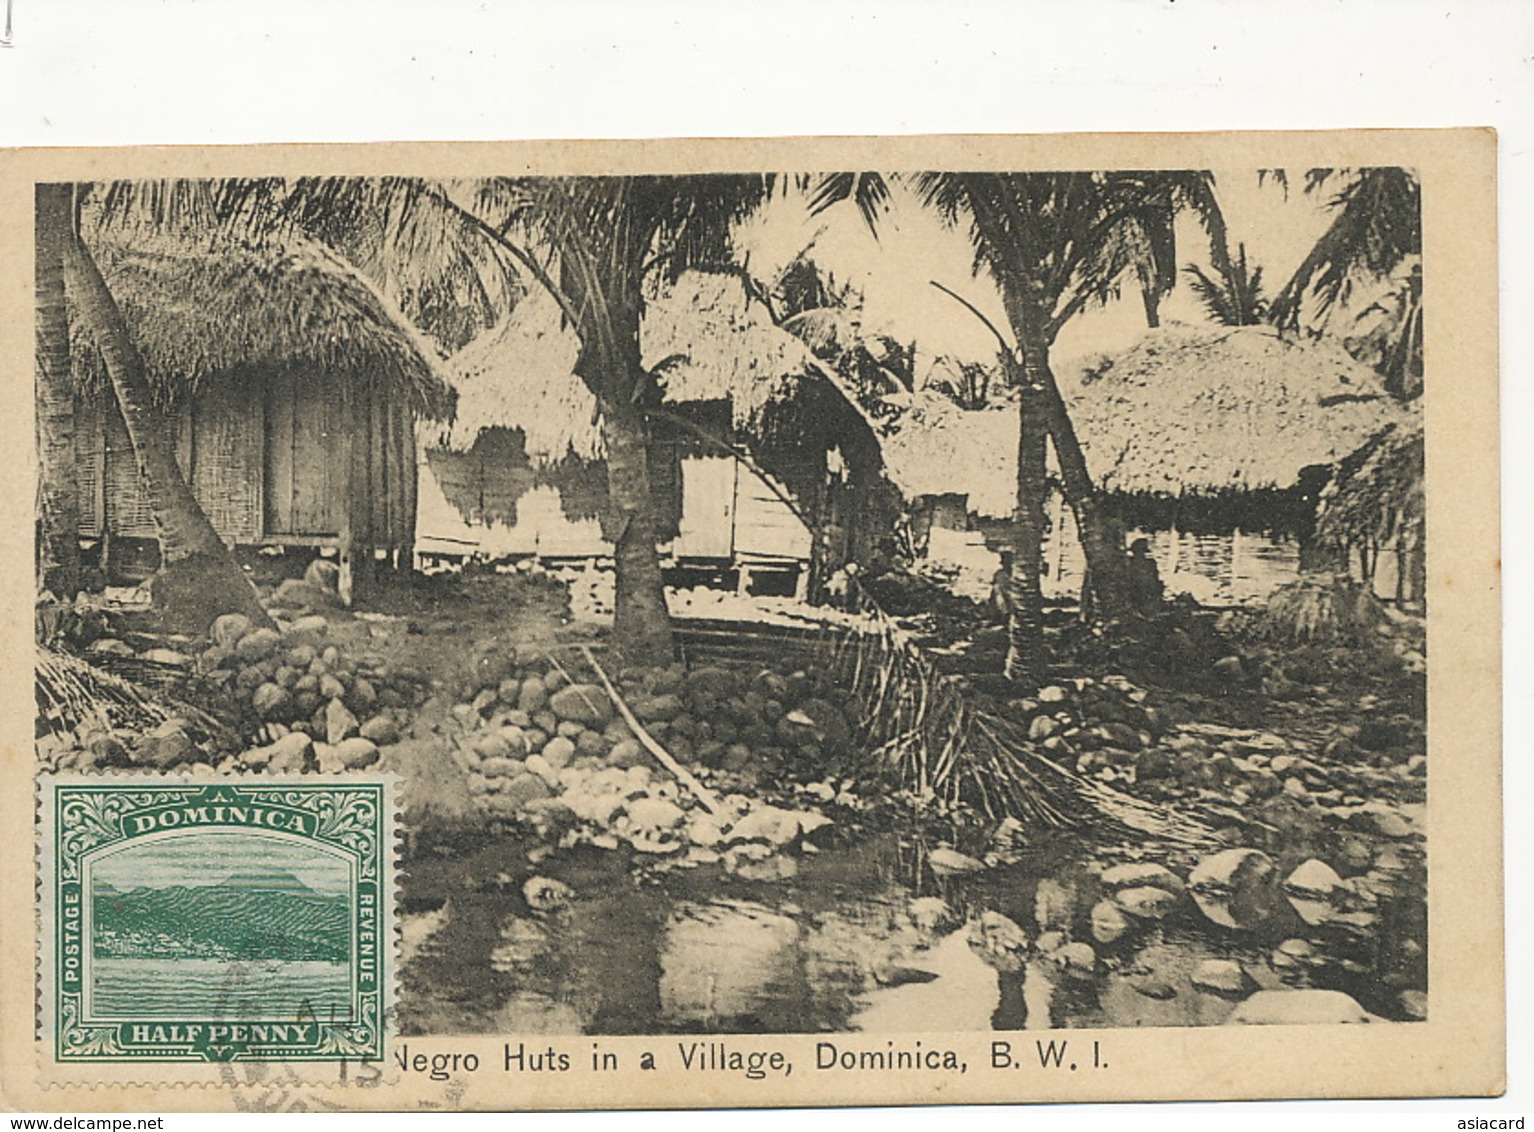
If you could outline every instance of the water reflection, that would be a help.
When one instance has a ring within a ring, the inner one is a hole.
[[[1122,933],[1106,940],[1093,937],[1093,910],[1114,894],[1100,879],[1102,868],[1079,849],[964,878],[931,876],[920,849],[890,836],[804,858],[800,874],[788,881],[758,884],[705,868],[639,884],[615,854],[548,869],[578,893],[571,907],[540,917],[519,900],[520,885],[453,893],[448,908],[406,918],[415,940],[403,977],[403,1032],[701,1033],[967,1030],[1212,1025],[1226,1021],[1239,996],[1218,994],[1211,971],[1237,969],[1246,990],[1315,985],[1345,990],[1374,1012],[1389,1014],[1404,979],[1416,979],[1423,935],[1420,861],[1392,850],[1390,877],[1403,896],[1381,883],[1380,912],[1368,925],[1308,925],[1285,905],[1256,927],[1224,928],[1206,918],[1187,891],[1158,902],[1119,902],[1155,915],[1126,915]],[[459,862],[471,875],[497,862]],[[413,923],[432,918],[427,936]]]

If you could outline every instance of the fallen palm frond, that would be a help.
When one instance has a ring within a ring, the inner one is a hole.
[[[882,766],[918,795],[965,803],[994,822],[1012,818],[1036,826],[1116,832],[1129,831],[1189,844],[1207,841],[1211,832],[1196,820],[1134,798],[1084,778],[1046,756],[1016,722],[974,704],[955,680],[937,671],[916,642],[872,603],[865,601],[866,628],[827,635],[836,675],[853,696],[866,743]]]
[[[35,671],[35,693],[37,713],[37,733],[59,737],[79,735],[94,728],[148,730],[172,718],[181,719],[210,737],[226,738],[230,729],[205,711],[160,695],[124,678],[105,671],[73,655],[39,646],[36,650]]]

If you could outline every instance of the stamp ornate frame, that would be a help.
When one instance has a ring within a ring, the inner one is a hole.
[[[322,779],[194,780],[136,776],[113,779],[44,779],[41,798],[43,883],[40,890],[43,993],[38,1023],[58,1062],[381,1061],[392,977],[392,822],[386,781]]]

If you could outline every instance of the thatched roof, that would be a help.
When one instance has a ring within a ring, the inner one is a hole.
[[[1314,534],[1318,541],[1335,546],[1390,545],[1403,533],[1421,523],[1425,516],[1425,445],[1421,417],[1387,430],[1341,463],[1334,479],[1321,491]]]
[[[601,454],[596,398],[573,372],[579,345],[574,330],[563,322],[555,302],[540,288],[533,288],[509,317],[448,360],[448,372],[458,393],[457,412],[439,442],[450,451],[466,451],[485,431],[496,428],[522,432],[528,458],[539,464],[555,463],[570,456],[588,460]],[[729,276],[689,271],[672,290],[648,302],[642,326],[642,363],[658,372],[668,404],[728,399],[738,428],[751,426],[769,404],[788,396],[797,379],[809,371],[807,348],[794,336],[772,325],[765,313],[749,305],[740,280]]]
[[[196,240],[169,235],[97,230],[85,233],[88,245],[123,313],[158,393],[170,404],[221,380],[256,381],[277,369],[295,369],[361,377],[381,377],[395,384],[417,414],[439,419],[451,412],[452,396],[433,347],[365,277],[340,258],[315,245],[294,243],[253,246],[227,241]],[[91,384],[106,380],[104,361],[81,319],[73,318],[74,371]]]
[[[1104,491],[1175,495],[1292,487],[1304,467],[1336,463],[1392,423],[1409,421],[1411,414],[1385,393],[1374,374],[1332,341],[1296,341],[1265,327],[1228,328],[1175,325],[1152,331],[1122,354],[1059,370],[1058,378],[1095,481]],[[977,411],[962,411],[934,395],[921,398],[884,447],[892,475],[909,496],[967,493],[970,511],[999,518],[1013,512],[1018,421],[1015,403]]]

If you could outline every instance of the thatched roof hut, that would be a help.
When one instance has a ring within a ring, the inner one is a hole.
[[[1337,462],[1389,425],[1407,421],[1411,415],[1384,391],[1374,374],[1331,341],[1311,342],[1282,337],[1267,327],[1199,327],[1171,325],[1150,332],[1125,353],[1059,369],[1058,378],[1096,483],[1104,492],[1175,497],[1292,488],[1304,468]],[[885,446],[891,474],[910,497],[967,493],[970,512],[999,519],[1013,512],[1016,473],[1017,409],[1012,402],[977,411],[961,410],[934,394],[919,399]]]
[[[587,460],[598,458],[602,449],[596,399],[574,371],[579,341],[548,293],[535,287],[506,319],[450,359],[448,367],[458,398],[456,414],[438,438],[441,449],[465,453],[492,428],[521,432],[526,456],[536,464],[553,465],[572,457]],[[738,278],[690,271],[671,291],[647,303],[642,328],[642,364],[659,373],[668,405],[727,400],[737,428],[759,424],[768,405],[786,398],[812,369],[809,350],[794,336],[770,324],[763,312],[752,310]]]
[[[151,380],[167,405],[181,404],[220,382],[260,382],[277,369],[325,374],[352,380],[377,376],[414,414],[438,420],[450,414],[454,400],[434,347],[364,275],[319,244],[270,242],[259,246],[227,240],[105,229],[85,233],[88,245],[126,319]],[[89,387],[104,384],[106,373],[100,350],[78,318],[71,318],[73,370]]]
[[[214,527],[229,543],[337,548],[346,566],[370,563],[377,552],[408,558],[414,535],[416,486],[415,421],[448,416],[454,399],[432,347],[364,276],[322,247],[296,243],[255,246],[224,240],[95,228],[85,237],[144,360],[149,379],[178,434],[181,467]],[[82,320],[73,318],[72,364],[82,386],[77,433],[83,534],[154,537],[154,526],[140,488],[134,455],[108,384],[100,349]]]
[[[814,527],[825,527],[834,511],[839,553],[855,553],[859,535],[841,513],[864,509],[862,492],[878,479],[879,441],[861,412],[830,384],[809,349],[749,301],[741,281],[734,276],[690,271],[673,287],[648,301],[642,325],[642,363],[657,374],[663,391],[662,411],[652,422],[652,472],[663,532],[683,534],[677,546],[716,547],[704,557],[738,557],[743,551],[771,558],[804,558],[809,534],[775,494],[784,490]],[[573,371],[579,343],[552,300],[535,288],[508,319],[454,356],[448,366],[458,393],[457,414],[428,450],[428,461],[446,502],[470,523],[517,525],[517,501],[539,487],[557,489],[564,518],[572,523],[605,518],[600,427],[595,397]],[[578,544],[597,554],[598,536],[554,537],[566,555]],[[718,440],[749,456],[747,470]],[[754,472],[759,468],[777,482],[772,489]],[[841,457],[831,474],[832,451]]]

